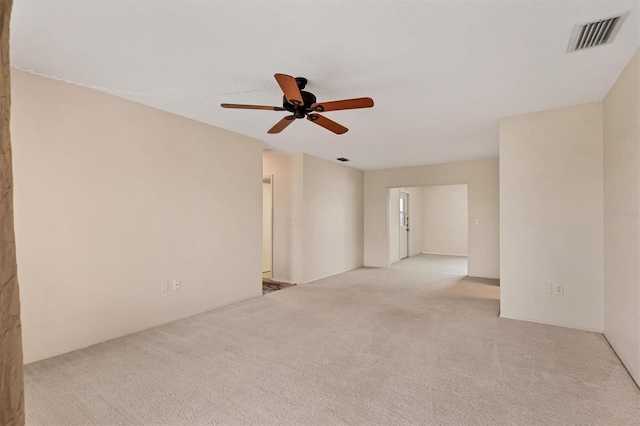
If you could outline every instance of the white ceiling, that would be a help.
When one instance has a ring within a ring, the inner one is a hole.
[[[76,0],[19,0],[13,5],[11,58],[14,65],[70,80],[124,91],[181,96],[169,97],[120,94],[132,100],[257,138],[276,151],[302,152],[328,159],[346,156],[356,168],[371,169],[446,162],[496,156],[498,152],[498,117],[602,100],[640,44],[639,27],[640,1],[620,0],[354,1],[317,1]],[[220,102],[280,105],[282,95],[272,76],[277,72],[309,78],[307,89],[323,101],[369,96],[377,103],[373,109],[330,112],[325,115],[351,129],[339,137],[307,121],[298,120],[278,136],[266,133],[286,112],[226,110],[219,107]],[[613,44],[577,53],[565,54],[573,24],[584,23],[631,10]]]

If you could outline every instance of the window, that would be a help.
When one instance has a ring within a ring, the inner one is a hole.
[[[407,207],[406,198],[401,197],[400,200],[400,227],[404,227],[408,226],[407,221]]]

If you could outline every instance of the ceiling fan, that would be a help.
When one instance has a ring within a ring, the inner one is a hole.
[[[347,128],[317,113],[322,112],[373,107],[374,103],[371,98],[360,98],[318,103],[314,94],[303,90],[307,83],[307,79],[300,77],[294,77],[283,74],[275,74],[275,78],[284,94],[282,107],[252,105],[230,104],[224,103],[220,106],[224,108],[287,111],[293,114],[286,116],[267,132],[271,134],[279,133],[292,123],[296,119],[304,118],[337,134],[343,134],[347,132]]]

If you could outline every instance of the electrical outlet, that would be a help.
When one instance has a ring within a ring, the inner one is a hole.
[[[544,293],[547,294],[553,294],[553,284],[551,283],[544,283],[543,287],[544,289]]]
[[[173,282],[173,290],[179,290],[181,287],[181,281],[178,279],[174,279]]]
[[[564,291],[563,290],[563,285],[561,284],[554,284],[553,289],[554,287],[554,294],[558,296],[563,296]]]
[[[474,224],[478,225],[479,223],[479,219],[477,218],[474,219]]]
[[[160,287],[160,291],[161,293],[165,293],[169,291],[169,282],[167,281],[162,281]]]

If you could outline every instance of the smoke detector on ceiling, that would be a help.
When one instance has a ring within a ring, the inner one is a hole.
[[[616,35],[629,12],[623,14],[587,23],[574,26],[569,42],[567,53],[583,50],[612,43]]]

